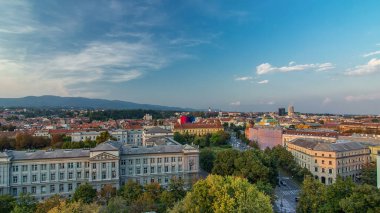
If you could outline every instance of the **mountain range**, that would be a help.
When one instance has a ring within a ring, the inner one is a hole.
[[[87,98],[81,97],[65,97],[45,95],[46,96],[30,96],[19,98],[0,98],[0,107],[12,107],[41,108],[64,108],[87,109],[139,109],[152,110],[175,111],[194,111],[194,109],[186,108],[174,107],[157,105],[147,104],[143,104],[125,101],[116,100],[96,99]]]

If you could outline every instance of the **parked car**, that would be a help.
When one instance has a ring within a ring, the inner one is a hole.
[[[295,197],[295,202],[298,202],[299,201],[299,197]]]

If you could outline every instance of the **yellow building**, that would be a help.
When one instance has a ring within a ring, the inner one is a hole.
[[[176,124],[173,129],[174,132],[178,132],[182,134],[188,133],[189,134],[194,135],[198,135],[200,136],[213,133],[224,130],[223,126],[219,123],[212,124],[194,123],[187,123],[185,124]]]
[[[314,178],[319,180],[323,183],[329,185],[336,181],[337,176],[341,176],[343,178],[350,178],[355,181],[359,180],[363,166],[370,162],[370,150],[360,143],[356,142],[334,143],[326,142],[322,140],[317,140],[300,138],[292,141],[287,144],[287,148],[295,158],[296,162],[302,167],[306,168],[313,174]]]

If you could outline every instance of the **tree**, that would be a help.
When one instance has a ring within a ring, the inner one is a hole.
[[[126,200],[128,205],[129,205],[133,202],[138,199],[143,192],[143,187],[139,184],[131,180],[127,180],[129,181],[121,188],[120,193],[122,197]]]
[[[55,207],[48,211],[48,213],[92,213],[96,213],[100,211],[100,206],[95,203],[85,203],[81,201],[72,202],[62,201],[61,201],[59,205]]]
[[[116,213],[114,212],[127,213],[128,211],[128,207],[127,202],[123,197],[117,196],[112,198],[111,198],[108,203],[107,206],[103,207],[100,212],[103,213]]]
[[[13,196],[9,195],[1,195],[0,198],[0,212],[11,212],[14,207],[15,198]]]
[[[209,149],[202,149],[199,156],[200,166],[203,170],[209,173],[211,173],[213,166],[214,166],[215,156],[213,151]]]
[[[340,201],[345,198],[351,195],[355,185],[350,178],[344,180],[340,177],[338,177],[335,183],[326,187],[326,201],[323,205],[319,207],[319,211],[322,212],[342,212],[342,210],[339,204]]]
[[[47,199],[42,202],[38,203],[36,209],[35,213],[45,213],[57,206],[59,206],[62,201],[65,201],[58,196],[60,195],[55,195]]]
[[[364,184],[368,184],[374,186],[378,185],[377,184],[376,179],[377,181],[377,171],[376,164],[375,162],[371,162],[363,167],[362,171],[361,182]]]
[[[29,194],[21,194],[19,198],[15,201],[15,205],[13,211],[12,209],[12,213],[34,213],[35,211],[37,202],[36,199]]]
[[[104,185],[101,189],[99,193],[99,196],[102,201],[106,203],[108,203],[108,202],[112,197],[116,196],[116,188],[114,187],[110,184],[105,184],[107,185]]]
[[[351,213],[371,213],[380,212],[380,191],[376,187],[366,184],[362,185],[359,185],[354,188],[352,194],[348,197],[344,199],[342,199],[339,203],[344,212]]]
[[[228,175],[232,175],[235,169],[234,163],[235,161],[235,159],[237,159],[239,155],[239,151],[230,149],[229,150],[223,151],[218,153],[214,162],[214,166],[212,170],[212,173],[224,176]]]
[[[304,213],[317,213],[319,208],[326,202],[326,190],[325,185],[324,185],[318,181],[313,179],[313,178],[309,176],[307,177],[306,177],[301,188],[300,197],[297,208],[297,212]]]
[[[78,188],[77,187],[73,196],[73,200],[76,201],[81,201],[85,203],[92,203],[94,200],[96,196],[96,189],[93,188],[90,184],[87,183],[80,185]]]
[[[111,135],[110,134],[108,131],[104,131],[106,132],[101,132],[99,136],[96,137],[96,143],[99,144],[109,140],[116,140],[116,138],[115,138]]]
[[[197,181],[193,187],[192,191],[187,193],[186,197],[172,209],[171,208],[170,212],[242,212],[250,212],[267,213],[273,212],[269,197],[260,192],[255,186],[249,183],[246,179],[237,177],[229,176],[224,177],[216,175],[210,175],[204,180]]]

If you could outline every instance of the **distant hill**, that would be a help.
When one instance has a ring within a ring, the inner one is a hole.
[[[47,96],[30,96],[19,98],[0,98],[0,107],[33,107],[45,108],[68,108],[85,109],[89,108],[94,109],[142,109],[172,111],[194,111],[194,109],[175,107],[164,106],[147,104],[142,104],[124,101],[116,100],[94,99],[79,97],[69,97],[51,96],[45,95]]]

